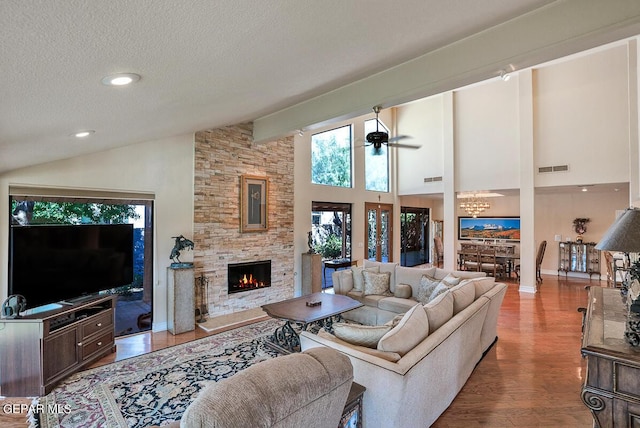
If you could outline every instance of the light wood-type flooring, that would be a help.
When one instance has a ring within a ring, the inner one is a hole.
[[[537,294],[518,293],[518,284],[510,282],[500,314],[498,328],[499,339],[479,364],[453,403],[434,424],[434,428],[465,427],[592,427],[591,414],[581,401],[580,396],[586,365],[580,354],[582,314],[576,308],[586,306],[587,293],[585,285],[607,285],[603,282],[543,275],[543,282]],[[166,332],[137,334],[117,340],[117,352],[100,360],[93,367],[193,340],[210,334],[197,327],[195,331],[174,336]],[[0,406],[0,427],[27,427],[23,416],[6,414]],[[0,400],[0,405],[20,401],[16,399]]]

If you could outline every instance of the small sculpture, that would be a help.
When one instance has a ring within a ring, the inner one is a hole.
[[[312,231],[309,231],[308,234],[308,246],[309,248],[308,253],[311,254],[315,254],[315,251],[313,247],[313,236]]]
[[[171,264],[171,267],[190,267],[194,264],[190,263],[184,263],[179,260],[180,252],[182,250],[189,249],[194,250],[194,243],[190,240],[187,239],[182,235],[175,237],[171,238],[175,240],[175,244],[171,252],[170,258],[175,262]]]

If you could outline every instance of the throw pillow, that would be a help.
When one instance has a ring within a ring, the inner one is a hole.
[[[365,268],[355,266],[351,268],[352,273],[353,285],[353,289],[351,290],[358,292],[362,292],[364,288],[363,277],[363,272]],[[380,268],[376,266],[377,267],[372,267],[366,268],[367,271],[378,273]]]
[[[453,295],[449,292],[445,292],[424,306],[425,311],[429,322],[429,334],[432,333],[443,325],[453,316]]]
[[[370,272],[365,269],[362,273],[364,280],[364,286],[363,295],[391,295],[389,290],[390,286],[390,272],[384,272],[378,273]]]
[[[391,326],[384,325],[380,326],[370,326],[353,324],[339,323],[335,323],[333,326],[334,335],[340,339],[351,344],[371,348],[376,348],[379,341],[387,332],[391,330]]]
[[[424,303],[427,303],[433,300],[440,295],[444,293],[450,289],[445,282],[440,282],[433,291],[429,297],[427,302]]]
[[[397,325],[383,336],[378,343],[377,350],[388,352],[395,352],[403,356],[417,345],[429,335],[429,322],[425,311],[421,305],[417,304],[408,311]]]
[[[389,326],[392,328],[397,326],[397,324],[401,321],[405,314],[406,313],[403,313],[396,315],[394,318],[389,321],[388,321],[383,325]]]
[[[401,283],[396,285],[394,293],[394,297],[408,299],[412,296],[412,289],[410,285]]]
[[[426,275],[422,275],[420,282],[416,299],[423,304],[428,303],[433,292],[440,283],[440,280],[430,277]]]
[[[462,279],[462,278],[457,277],[450,273],[449,273],[440,281],[443,282],[450,287],[452,287],[458,285]]]

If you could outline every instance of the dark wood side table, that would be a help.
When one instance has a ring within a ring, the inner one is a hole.
[[[362,428],[363,406],[362,402],[364,393],[366,389],[365,387],[353,381],[343,412],[338,428]]]
[[[324,282],[326,285],[326,269],[329,268],[334,270],[334,271],[340,268],[349,267],[357,264],[357,260],[345,259],[335,259],[333,260],[327,260],[323,262],[323,272]]]
[[[585,316],[582,348],[581,352],[587,359],[587,373],[581,396],[583,401],[592,413],[595,427],[605,428],[636,427],[640,426],[640,348],[635,348],[627,343],[624,337],[627,318],[627,310],[618,289],[605,288],[593,286],[589,288],[589,298]]]

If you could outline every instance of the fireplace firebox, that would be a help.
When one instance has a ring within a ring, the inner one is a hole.
[[[271,260],[264,261],[248,262],[242,263],[228,264],[228,292],[229,294],[269,287],[271,286]]]

